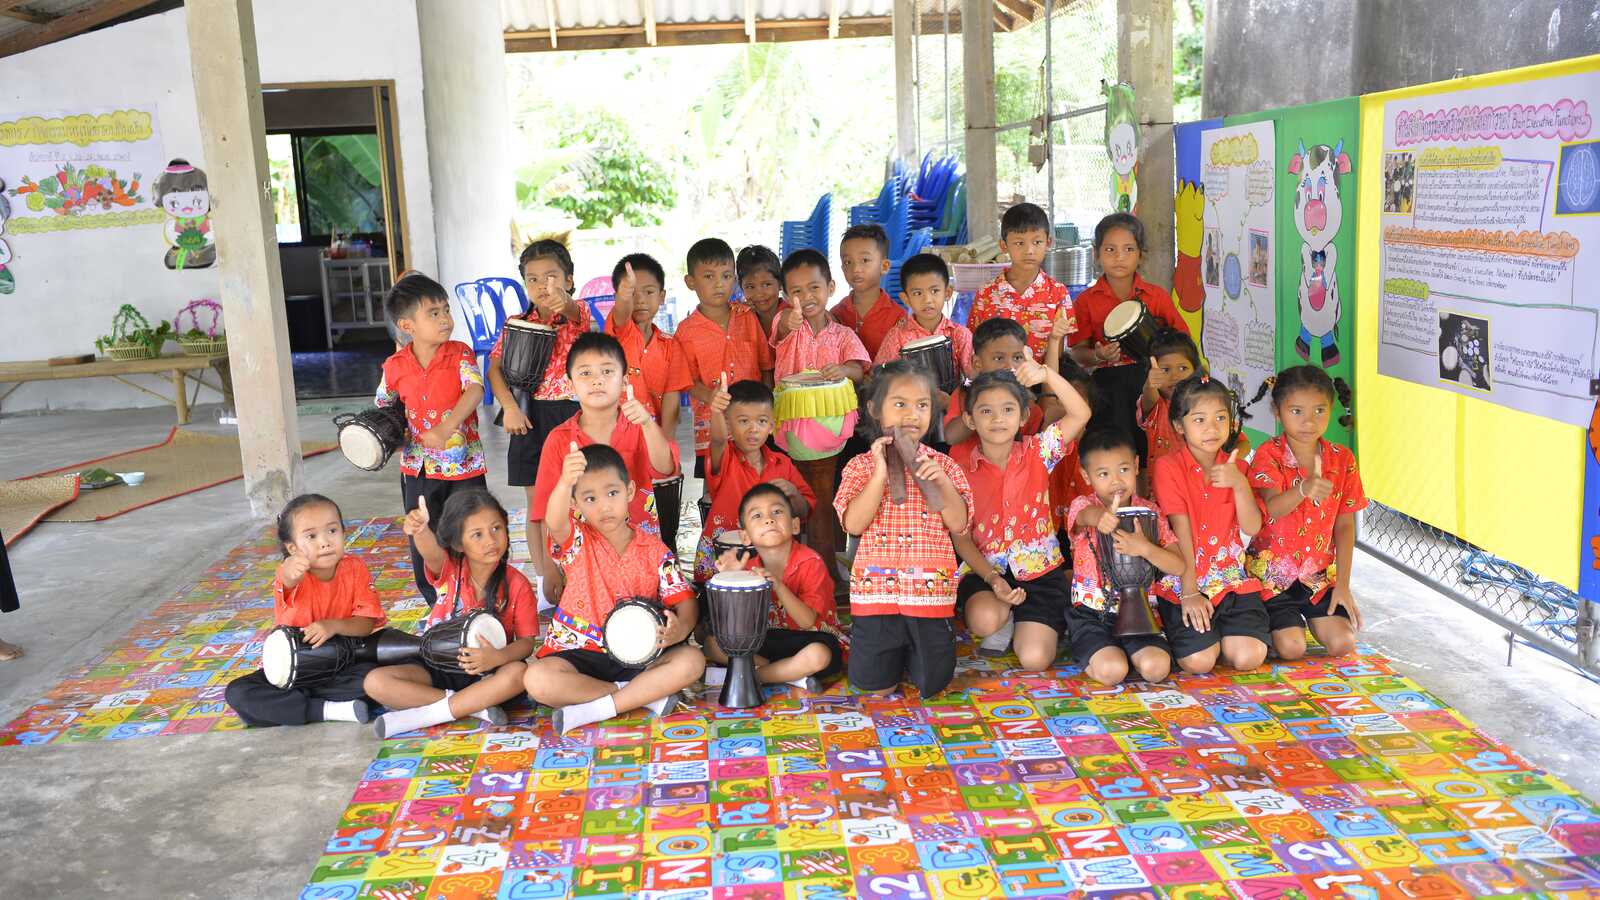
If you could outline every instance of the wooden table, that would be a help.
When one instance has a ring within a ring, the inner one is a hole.
[[[199,356],[177,355],[139,360],[115,360],[103,358],[84,364],[53,366],[42,360],[0,362],[0,384],[11,383],[11,387],[0,395],[1,402],[25,382],[107,377],[115,379],[135,389],[175,406],[178,425],[188,424],[191,401],[186,392],[187,381],[194,381],[194,396],[198,399],[199,387],[203,385],[219,391],[227,398],[231,398],[231,385],[227,372],[227,355]],[[174,395],[169,397],[129,380],[124,376],[169,373],[174,385]],[[211,385],[202,378],[203,370],[217,367],[220,385]]]

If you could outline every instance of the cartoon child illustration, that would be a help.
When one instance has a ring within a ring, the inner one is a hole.
[[[1331,148],[1322,143],[1307,150],[1302,141],[1297,152],[1290,160],[1287,172],[1302,176],[1295,195],[1294,224],[1302,239],[1300,284],[1298,292],[1301,326],[1295,349],[1307,361],[1326,367],[1336,364],[1341,358],[1336,343],[1336,328],[1342,312],[1335,277],[1337,250],[1333,243],[1342,223],[1342,205],[1338,178],[1351,172],[1351,160],[1342,150],[1343,140]],[[1314,342],[1319,350],[1314,358],[1312,351]]]
[[[164,234],[170,246],[164,260],[167,268],[174,270],[205,268],[216,264],[216,248],[209,220],[210,199],[206,174],[179,157],[171,161],[155,183],[152,197],[169,216],[164,228]]]
[[[1112,167],[1113,209],[1119,212],[1131,212],[1136,204],[1136,181],[1138,136],[1133,89],[1130,85],[1119,84],[1106,86],[1107,102],[1105,142]]]
[[[6,222],[10,218],[11,212],[10,204],[5,195],[5,181],[0,178],[0,294],[9,294],[15,291],[15,282],[13,274],[7,269],[12,257],[11,251],[3,236]]]

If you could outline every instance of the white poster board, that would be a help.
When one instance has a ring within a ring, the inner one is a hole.
[[[1588,386],[1596,371],[1597,322],[1600,313],[1600,145],[1591,115],[1600,96],[1600,74],[1585,73],[1392,101],[1385,104],[1378,365],[1381,374],[1460,393],[1574,425],[1587,425],[1595,405]]]
[[[0,175],[13,216],[5,229],[12,235],[161,223],[167,215],[151,201],[151,187],[166,165],[154,107],[120,107],[0,117]]]
[[[1266,397],[1250,405],[1261,385],[1276,372],[1275,193],[1276,170],[1274,122],[1267,121],[1208,129],[1201,135],[1201,168],[1204,187],[1203,236],[1200,259],[1205,308],[1201,348],[1210,371],[1238,394],[1252,427],[1271,432],[1272,414]]]

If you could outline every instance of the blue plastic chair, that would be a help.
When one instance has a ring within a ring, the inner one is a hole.
[[[900,269],[909,258],[928,249],[932,242],[931,229],[921,228],[910,232],[904,246],[891,260],[890,268],[883,281],[883,289],[898,302],[901,290]]]
[[[819,199],[809,217],[805,220],[793,221],[786,221],[782,224],[780,236],[780,252],[783,259],[794,251],[805,248],[811,248],[826,253],[829,239],[831,212],[831,194],[824,194]]]
[[[456,284],[453,291],[467,324],[472,347],[479,360],[480,372],[486,373],[488,368],[487,356],[493,349],[507,318],[512,315],[519,315],[527,310],[528,302],[521,283],[514,279],[502,277],[490,277]],[[492,391],[485,390],[483,404],[490,405],[494,402]],[[509,295],[514,298],[515,308],[508,306]]]

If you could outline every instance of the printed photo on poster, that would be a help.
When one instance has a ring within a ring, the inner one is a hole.
[[[1249,282],[1254,286],[1265,287],[1268,269],[1268,238],[1264,232],[1252,231],[1249,236],[1250,248],[1250,255]]]
[[[1211,228],[1206,230],[1206,234],[1204,250],[1204,281],[1207,286],[1217,287],[1221,285],[1221,233],[1220,229]]]
[[[1440,319],[1439,352],[1439,376],[1441,380],[1464,384],[1483,390],[1490,389],[1489,375],[1491,356],[1488,320],[1454,313],[1443,313]]]
[[[1385,160],[1383,195],[1383,212],[1408,215],[1412,212],[1412,201],[1415,179],[1415,155],[1411,153],[1386,153]]]

